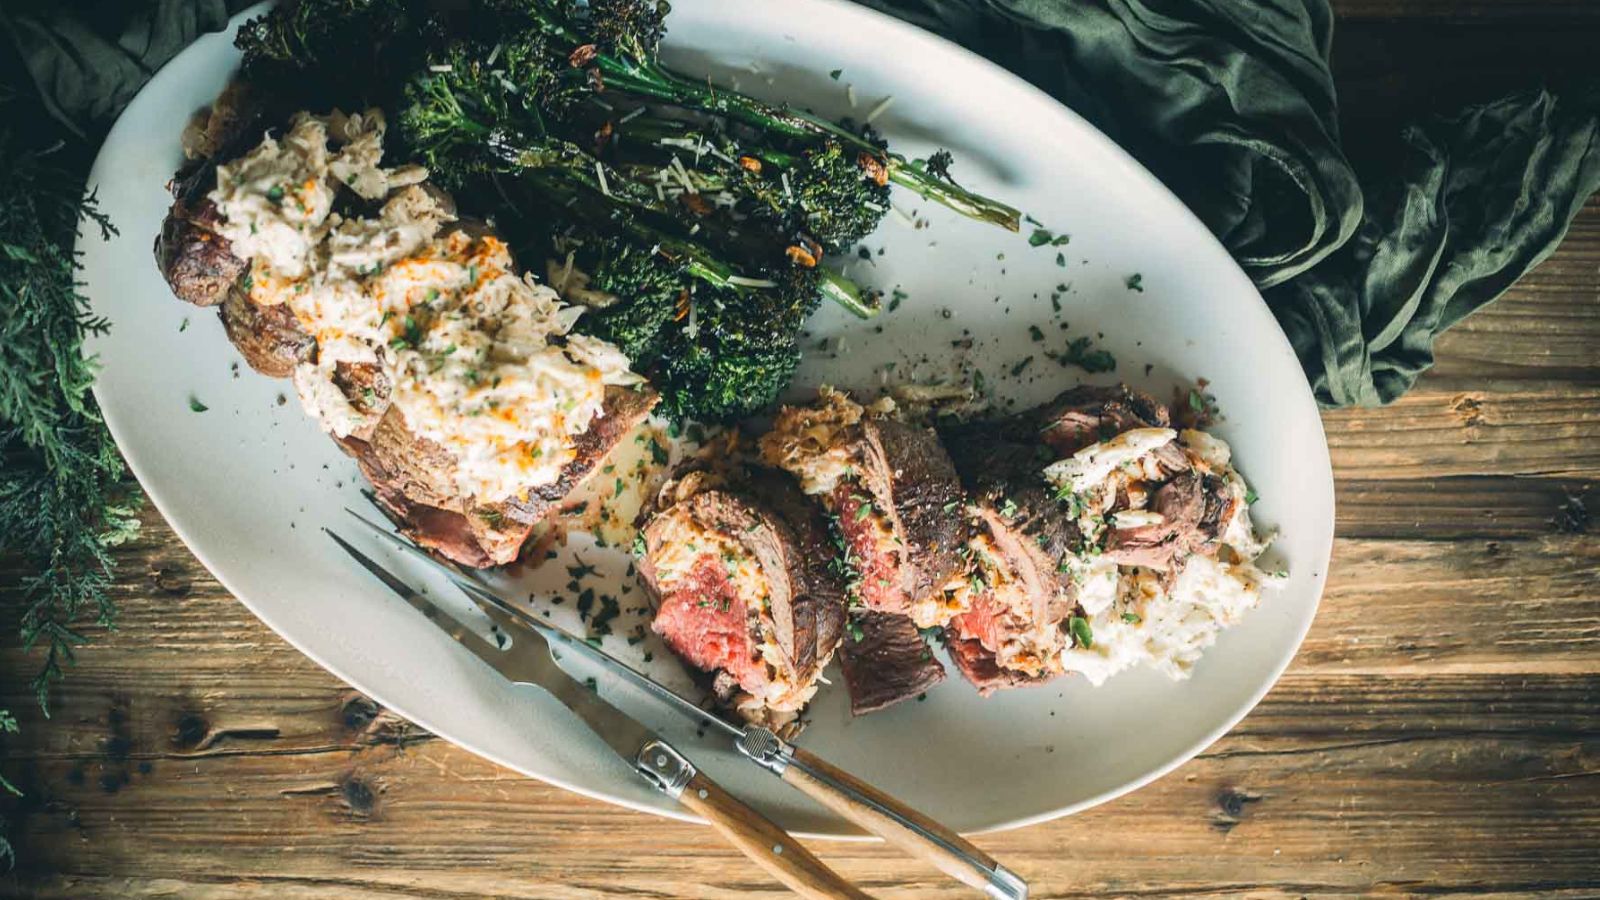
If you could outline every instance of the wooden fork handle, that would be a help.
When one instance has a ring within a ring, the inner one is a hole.
[[[788,765],[780,772],[783,780],[836,813],[909,854],[924,859],[957,880],[1002,900],[1025,900],[1028,885],[960,835],[901,802],[801,748],[793,747]]]
[[[697,772],[684,788],[678,799],[683,806],[705,818],[717,831],[760,867],[801,896],[818,900],[871,900],[870,896],[839,876],[777,825],[740,801],[703,774]]]

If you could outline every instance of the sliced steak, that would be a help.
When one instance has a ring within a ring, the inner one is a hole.
[[[1207,473],[1201,479],[1202,509],[1188,548],[1191,552],[1214,554],[1228,523],[1234,516],[1237,504],[1242,503],[1243,499],[1232,492],[1225,479],[1215,474]]]
[[[1051,452],[1036,440],[1031,444],[995,438],[996,434],[1017,435],[1028,431],[1022,422],[957,426],[943,435],[968,495],[968,507],[975,523],[969,550],[974,577],[964,589],[963,611],[948,622],[947,635],[952,657],[960,671],[985,695],[999,688],[1046,680],[1055,672],[1054,659],[1069,641],[1060,626],[1074,610],[1076,590],[1071,571],[1062,563],[1078,551],[1083,539],[1077,524],[1040,473]]]
[[[1001,689],[1041,684],[1050,678],[1031,676],[1013,669],[1002,668],[997,663],[993,651],[977,640],[952,637],[947,643],[951,659],[966,680],[974,686],[980,695],[986,697]]]
[[[855,622],[861,633],[860,641],[848,636],[842,643],[840,651],[841,665],[850,696],[852,714],[858,716],[877,711],[923,694],[945,679],[945,669],[934,656],[920,632],[907,616],[866,610],[855,612]]]
[[[1106,558],[1120,565],[1137,566],[1165,571],[1174,568],[1177,562],[1191,553],[1214,553],[1226,523],[1232,515],[1235,499],[1222,478],[1191,469],[1179,473],[1155,489],[1150,498],[1149,511],[1161,517],[1160,521],[1131,528],[1111,528],[1107,536],[1105,551]]]
[[[233,285],[228,288],[219,313],[228,337],[252,369],[270,377],[287,378],[292,374],[296,365],[309,360],[315,345],[314,339],[302,327],[287,304],[264,306],[253,301],[241,286]]]
[[[1159,522],[1131,527],[1117,527],[1114,523],[1107,534],[1105,550],[1106,558],[1118,564],[1164,570],[1169,568],[1175,555],[1187,549],[1200,518],[1204,504],[1198,474],[1192,471],[1183,473],[1157,488],[1151,496],[1149,512],[1161,518]]]
[[[817,404],[809,407],[785,407],[761,442],[762,459],[797,476],[806,492],[820,496],[850,548],[860,580],[858,598],[874,610],[906,614],[918,602],[938,591],[961,569],[960,549],[965,543],[969,527],[958,511],[962,501],[961,485],[954,466],[934,431],[873,415],[838,392],[824,392]]]
[[[1089,445],[1135,428],[1148,427],[1169,427],[1171,419],[1167,407],[1149,395],[1122,385],[1107,387],[1080,385],[1061,394],[1049,403],[1020,417],[1059,458],[1064,458]]]
[[[844,613],[842,580],[826,563],[826,530],[818,512],[781,472],[742,469],[732,478],[686,479],[671,501],[655,510],[644,529],[644,552],[638,570],[657,611],[651,627],[688,665],[712,675],[723,699],[748,720],[775,727],[790,727],[815,692],[821,672],[840,643]],[[777,653],[763,652],[763,647],[774,645]]]
[[[960,551],[968,536],[968,524],[957,512],[963,499],[960,482],[951,459],[932,429],[916,427],[891,420],[868,420],[863,423],[863,444],[859,460],[859,477],[889,521],[901,561],[898,583],[907,606],[938,592],[962,567]],[[848,527],[841,510],[841,527]],[[894,612],[892,605],[880,607]]]
[[[249,267],[247,262],[233,254],[227,240],[215,231],[220,223],[217,208],[206,196],[215,185],[216,162],[243,154],[256,139],[261,120],[260,107],[239,82],[232,82],[209,108],[196,115],[183,134],[184,151],[190,160],[169,185],[175,199],[157,236],[154,249],[159,269],[177,297],[198,306],[212,306],[222,303]]]
[[[832,514],[850,574],[846,588],[862,641],[845,640],[843,652],[853,711],[863,714],[917,694],[943,677],[943,668],[932,658],[917,628],[918,624],[943,624],[944,588],[961,570],[970,525],[960,510],[964,499],[954,466],[934,431],[875,415],[838,393],[825,391],[812,407],[785,407],[762,442],[763,459],[789,470]],[[872,672],[882,666],[881,680]]]
[[[174,202],[157,237],[154,250],[160,270],[177,298],[204,308],[222,303],[247,270],[248,263],[233,254],[229,242],[214,230],[219,222],[215,205],[203,196],[192,203],[180,198]]]
[[[652,391],[610,386],[606,389],[604,411],[576,441],[577,457],[565,467],[555,482],[531,490],[526,500],[516,497],[485,505],[460,495],[455,485],[455,461],[444,448],[411,432],[398,408],[390,407],[367,440],[352,435],[339,443],[354,458],[375,489],[379,502],[411,538],[468,567],[484,567],[509,563],[517,557],[534,526],[595,471],[628,431],[643,421],[659,397]]]

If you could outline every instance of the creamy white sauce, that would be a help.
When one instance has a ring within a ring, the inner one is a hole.
[[[1215,555],[1193,554],[1182,561],[1168,588],[1164,573],[1133,567],[1120,567],[1098,557],[1068,560],[1078,589],[1077,600],[1091,627],[1092,646],[1068,646],[1060,655],[1061,670],[1081,673],[1096,686],[1115,673],[1146,664],[1176,679],[1185,678],[1204,650],[1213,644],[1222,630],[1236,623],[1259,602],[1262,589],[1279,581],[1254,564],[1270,543],[1257,535],[1249,517],[1245,481],[1231,465],[1231,449],[1224,440],[1197,430],[1137,429],[1084,449],[1044,470],[1048,479],[1085,500],[1084,525],[1115,482],[1126,488],[1136,506],[1143,506],[1148,493],[1138,481],[1161,478],[1150,453],[1176,437],[1194,464],[1223,478],[1236,504],[1219,540],[1224,547]],[[1113,513],[1110,524],[1119,530],[1161,523],[1162,518],[1152,511],[1136,508]]]
[[[1060,489],[1082,494],[1103,483],[1112,473],[1125,466],[1136,464],[1154,450],[1172,441],[1177,433],[1167,428],[1139,428],[1127,431],[1107,440],[1092,444],[1077,451],[1069,458],[1052,463],[1044,471],[1045,478]]]
[[[1153,511],[1142,509],[1129,509],[1114,513],[1111,517],[1112,526],[1119,530],[1125,530],[1161,524],[1166,520],[1162,514]]]
[[[551,289],[515,272],[507,246],[493,236],[473,236],[458,227],[440,195],[424,187],[425,171],[416,166],[381,167],[384,120],[376,110],[361,115],[316,117],[301,113],[281,141],[267,138],[244,158],[218,168],[218,188],[210,195],[225,220],[220,230],[236,254],[251,261],[250,295],[259,305],[287,304],[317,344],[312,358],[294,371],[294,385],[304,407],[329,432],[342,438],[375,424],[384,409],[376,396],[364,397],[360,409],[333,379],[339,363],[376,368],[392,388],[391,402],[413,432],[442,446],[455,460],[454,485],[462,495],[490,503],[554,481],[575,456],[574,441],[602,414],[605,387],[640,383],[625,357],[608,343],[569,333],[582,309],[565,305]],[[346,217],[331,210],[340,184],[366,200],[383,202],[377,215]]]
[[[1149,665],[1175,679],[1185,679],[1205,649],[1212,645],[1222,630],[1237,623],[1259,603],[1262,587],[1273,580],[1250,562],[1229,563],[1214,557],[1197,554],[1185,561],[1170,590],[1163,588],[1160,574],[1144,569],[1123,572],[1117,599],[1089,618],[1093,636],[1092,647],[1072,647],[1062,653],[1063,670],[1082,674],[1097,686],[1114,674],[1137,665]]]

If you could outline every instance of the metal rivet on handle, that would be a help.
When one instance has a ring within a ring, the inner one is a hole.
[[[707,799],[709,795],[707,790],[702,788],[698,790],[698,795],[700,799]]]
[[[773,850],[774,855],[781,855],[783,851],[783,845],[774,845]]]
[[[661,755],[656,756],[655,763],[658,768],[665,768],[668,763],[668,757],[662,753]]]

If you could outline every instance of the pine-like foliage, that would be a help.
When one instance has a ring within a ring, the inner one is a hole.
[[[108,550],[136,531],[135,494],[123,483],[124,467],[89,394],[96,366],[81,353],[84,336],[104,331],[108,323],[89,312],[78,281],[79,263],[73,247],[81,228],[109,237],[113,226],[83,191],[82,162],[60,145],[38,146],[36,130],[21,123],[40,120],[42,113],[0,97],[0,236],[0,551],[29,575],[0,588],[0,600],[20,608],[21,642],[26,649],[38,648],[43,662],[31,685],[42,707],[48,708],[49,690],[84,639],[75,625],[89,617],[110,626],[116,611],[108,593],[112,562]],[[0,735],[16,732],[16,721],[9,711],[0,710]],[[0,860],[9,861],[11,846],[0,836]],[[0,776],[0,788],[17,791]]]

